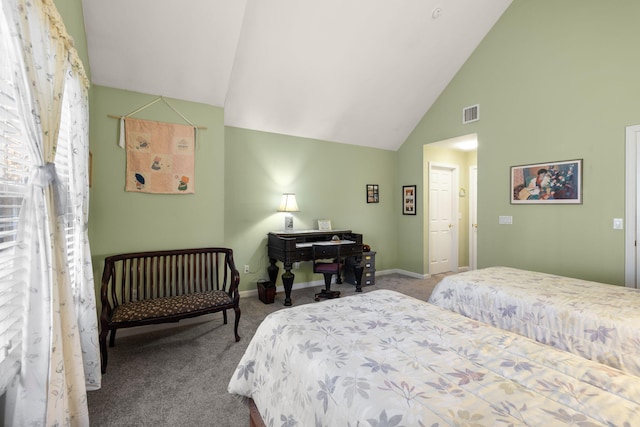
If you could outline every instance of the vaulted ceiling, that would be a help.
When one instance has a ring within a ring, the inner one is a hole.
[[[134,0],[83,1],[92,84],[169,97],[223,107],[225,125],[257,130],[391,150],[397,150],[473,51],[513,0]]]

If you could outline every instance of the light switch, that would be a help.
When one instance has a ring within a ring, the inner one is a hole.
[[[499,224],[503,224],[510,225],[513,223],[512,220],[512,216],[499,216]]]
[[[614,218],[613,221],[613,229],[623,229],[623,219],[621,218]]]

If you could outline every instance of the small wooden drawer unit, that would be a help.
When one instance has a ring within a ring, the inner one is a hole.
[[[361,286],[375,285],[375,260],[376,252],[365,252],[362,254],[361,265],[363,268],[362,281]],[[355,262],[355,257],[346,257],[344,275],[346,283],[356,284],[353,269]]]

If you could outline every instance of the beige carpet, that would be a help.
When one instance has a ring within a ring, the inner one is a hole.
[[[241,341],[236,343],[233,338],[233,312],[229,317],[229,325],[222,324],[222,314],[218,313],[210,321],[140,334],[116,338],[116,346],[109,349],[109,360],[107,372],[103,377],[102,389],[87,393],[91,425],[95,427],[182,426],[203,426],[232,427],[248,425],[248,410],[241,402],[227,393],[227,384],[258,325],[267,314],[283,308],[284,292],[279,292],[273,304],[262,304],[257,296],[244,298],[240,302],[242,313],[239,329]],[[376,276],[376,284],[363,288],[364,292],[380,289],[391,289],[427,301],[434,287],[445,275],[437,275],[425,280],[415,279],[399,274]],[[292,297],[294,306],[313,303],[313,296],[321,287],[293,290]],[[331,286],[346,296],[355,294],[353,285],[344,284]]]

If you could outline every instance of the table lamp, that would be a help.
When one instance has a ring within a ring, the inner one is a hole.
[[[279,212],[298,212],[299,210],[296,200],[296,197],[294,193],[283,193],[280,205],[278,209]],[[285,217],[285,230],[289,231],[293,231],[293,216],[288,213]]]

